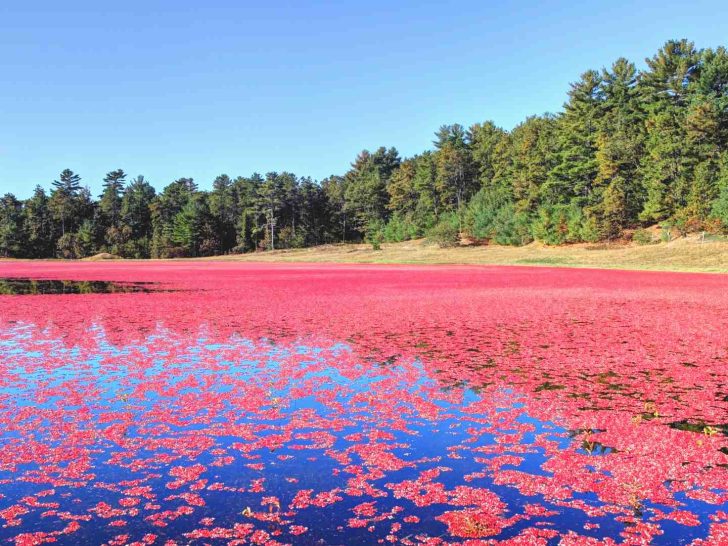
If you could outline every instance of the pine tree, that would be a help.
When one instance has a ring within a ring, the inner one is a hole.
[[[629,218],[628,191],[627,189],[628,183],[619,173],[613,177],[603,193],[603,201],[600,211],[600,219],[599,234],[601,238],[611,239],[618,238],[621,234],[624,227],[628,224]]]
[[[579,81],[572,84],[569,93],[569,100],[564,106],[564,112],[556,124],[556,134],[557,150],[554,168],[549,172],[547,182],[540,191],[543,201],[552,204],[574,202],[581,207],[589,206],[600,200],[600,196],[596,191],[596,183],[598,171],[597,150],[598,131],[603,113],[603,104],[602,79],[598,72],[591,70],[584,73]]]
[[[49,257],[53,255],[55,246],[54,224],[49,206],[49,199],[44,189],[40,186],[36,186],[34,190],[33,196],[24,203],[23,211],[24,217],[24,229],[27,234],[27,247],[24,253],[27,257],[36,258]]]
[[[350,225],[362,235],[370,223],[386,221],[388,213],[387,208],[388,195],[386,190],[389,179],[401,163],[397,149],[380,147],[373,154],[366,150],[360,153],[345,176],[343,181],[345,205],[345,213],[349,219]]]
[[[686,206],[695,158],[693,150],[686,149],[687,136],[686,127],[686,107],[690,100],[691,83],[699,77],[699,54],[692,43],[686,40],[667,42],[655,56],[646,60],[649,70],[641,74],[639,88],[647,113],[646,127],[647,131],[646,152],[643,157],[641,171],[645,182],[647,197],[640,219],[647,221],[659,221],[673,216],[677,211]]]
[[[73,209],[74,201],[80,190],[80,176],[69,169],[65,169],[60,175],[59,180],[54,181],[52,185],[54,189],[52,192],[52,206],[56,213],[61,225],[61,234],[65,236],[66,230],[66,221]]]
[[[199,192],[194,192],[179,212],[174,216],[170,238],[175,247],[174,252],[184,256],[197,256],[211,254],[219,243],[214,239],[206,194]]]
[[[549,174],[555,165],[556,157],[553,151],[556,147],[555,137],[556,121],[552,115],[530,117],[512,130],[510,142],[512,163],[509,175],[511,182],[512,193],[517,211],[529,214],[535,213],[541,200],[541,188],[546,183]]]
[[[457,214],[462,228],[462,220],[463,208],[466,202],[477,190],[479,185],[465,130],[460,124],[441,126],[436,133],[436,139],[434,143],[436,149],[435,158],[437,169],[436,188],[438,192],[440,201]]]
[[[118,227],[121,208],[121,198],[124,188],[124,183],[126,176],[123,170],[120,169],[107,173],[102,184],[104,189],[99,201],[99,208],[104,220],[104,228],[114,227]]]
[[[191,178],[180,178],[165,187],[161,194],[156,197],[151,205],[152,231],[153,229],[151,248],[152,257],[171,257],[176,251],[173,236],[175,217],[186,205],[197,190],[197,186]]]
[[[722,229],[728,231],[728,150],[722,154],[717,180],[718,195],[711,205],[711,218],[716,221]]]
[[[280,219],[279,215],[284,199],[284,194],[281,177],[275,172],[270,172],[266,174],[265,180],[258,188],[256,202],[257,209],[259,214],[265,217],[263,239],[270,250],[275,250],[276,232]]]
[[[603,114],[598,132],[596,157],[598,169],[595,185],[607,188],[601,204],[594,205],[593,211],[603,224],[600,228],[604,236],[610,238],[618,236],[618,232],[622,229],[634,224],[643,207],[644,197],[642,181],[639,173],[640,161],[644,146],[644,114],[640,107],[636,88],[637,72],[635,65],[621,57],[613,63],[611,69],[602,71]],[[621,222],[620,226],[615,225],[616,220]]]
[[[418,199],[418,195],[414,183],[416,172],[416,158],[412,158],[404,161],[400,166],[392,175],[387,184],[388,202],[388,208],[393,211],[397,211],[403,213],[412,213],[416,207]]]
[[[5,257],[22,257],[27,250],[27,242],[26,232],[24,228],[22,204],[13,194],[7,193],[0,200],[0,256]]]
[[[254,173],[249,177],[238,177],[233,184],[233,192],[235,196],[236,235],[237,249],[244,251],[256,250],[259,246],[260,238],[264,233],[263,223],[257,207],[258,189],[265,181],[259,173]]]
[[[508,136],[506,132],[491,121],[473,125],[468,132],[468,140],[472,158],[480,183],[480,187],[492,189],[497,183],[497,175],[504,169],[504,163],[509,159],[503,155],[504,149],[503,145]]]
[[[220,245],[218,252],[225,253],[229,251],[235,246],[236,242],[235,223],[236,225],[235,200],[232,181],[228,175],[224,174],[217,177],[213,182],[213,187],[209,201],[210,211],[215,223],[215,228]]]
[[[348,210],[346,206],[345,177],[333,175],[326,178],[321,182],[321,186],[328,202],[330,206],[331,216],[331,221],[336,227],[338,241],[345,242],[349,239],[348,235],[351,228],[351,221],[347,214]]]
[[[156,193],[153,187],[140,175],[131,181],[124,191],[121,201],[121,219],[123,238],[123,248],[122,253],[123,257],[142,258],[148,258],[151,254],[150,246],[152,237],[152,215],[151,208]]]

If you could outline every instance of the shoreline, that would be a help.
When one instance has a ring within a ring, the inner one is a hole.
[[[728,273],[728,242],[703,242],[690,238],[682,238],[671,242],[648,245],[624,244],[580,244],[556,246],[547,246],[534,243],[521,247],[512,247],[493,245],[469,245],[451,248],[440,248],[422,239],[398,243],[383,243],[381,250],[373,250],[369,244],[344,243],[297,249],[291,249],[191,258],[143,259],[107,259],[91,257],[80,260],[86,262],[220,262],[306,264],[455,265],[522,266],[567,268],[708,273]],[[0,258],[0,262],[35,261]],[[40,259],[39,261],[61,262],[78,260]]]

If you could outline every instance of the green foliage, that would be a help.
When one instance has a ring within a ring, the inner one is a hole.
[[[496,233],[495,219],[502,208],[511,203],[508,197],[502,192],[484,188],[477,192],[469,204],[466,216],[466,229],[469,235],[477,239],[491,239],[495,237]]]
[[[660,240],[665,243],[669,242],[673,239],[674,227],[672,222],[661,222],[660,225],[661,230],[660,233]]]
[[[64,233],[58,240],[56,245],[57,257],[65,259],[78,259],[83,257],[84,253],[78,237],[76,233]]]
[[[584,214],[583,210],[574,204],[568,205],[547,205],[540,207],[533,225],[533,234],[535,238],[549,245],[555,245],[596,240],[596,227],[593,220]]]
[[[372,220],[366,229],[365,236],[366,242],[372,245],[372,250],[381,250],[381,245],[385,238],[384,232],[385,228],[385,223],[381,220]]]
[[[456,210],[459,214],[466,202],[478,187],[478,183],[472,158],[468,144],[465,129],[459,124],[441,126],[436,135],[435,145],[437,152],[435,157],[436,171],[435,188],[439,195],[439,199],[448,211]]]
[[[454,247],[459,245],[460,239],[460,228],[459,230],[460,221],[457,213],[453,212],[443,215],[437,224],[428,230],[426,235],[428,240],[443,248]]]
[[[476,239],[492,240],[498,244],[518,246],[532,242],[530,219],[527,213],[517,211],[515,206],[508,196],[501,190],[488,189],[484,188],[475,195],[469,204],[466,219],[466,231],[468,235]]]
[[[603,239],[602,233],[598,221],[596,217],[588,213],[584,213],[578,228],[578,236],[581,241],[593,243]]]
[[[592,199],[591,209],[597,217],[601,217],[600,233],[602,238],[611,239],[620,235],[622,230],[633,225],[642,209],[645,198],[645,190],[639,168],[644,149],[645,131],[644,113],[638,95],[636,66],[623,58],[619,58],[610,69],[602,70],[602,90],[604,97],[601,119],[596,140],[596,158],[598,170],[594,183],[597,199]]]
[[[60,178],[52,183],[53,189],[51,196],[50,208],[54,214],[54,218],[60,225],[60,231],[62,235],[66,233],[66,229],[72,230],[77,224],[74,220],[80,216],[78,214],[79,210],[80,176],[69,169],[66,169],[60,173]]]
[[[293,231],[292,227],[287,226],[278,231],[278,248],[301,248],[305,246],[305,240],[303,232],[300,228],[297,232]]]
[[[18,257],[22,256],[23,248],[26,243],[26,239],[27,235],[24,228],[22,204],[13,194],[6,194],[0,200],[0,256],[5,257]]]
[[[722,189],[718,198],[713,202],[711,216],[719,221],[724,231],[728,232],[728,185],[722,188]]]
[[[628,202],[629,198],[628,194],[627,183],[623,177],[618,174],[611,181],[604,192],[601,206],[597,208],[601,214],[601,221],[599,226],[592,216],[594,227],[594,231],[590,233],[591,237],[586,238],[591,241],[600,238],[609,239],[618,238],[621,234],[623,229],[629,222]]]
[[[469,205],[466,218],[466,231],[472,238],[492,240],[501,245],[512,245],[516,246],[526,244],[532,240],[529,215],[525,212],[517,210],[514,204],[502,190],[490,190],[484,188],[475,195]]]
[[[156,193],[153,187],[140,175],[134,179],[124,191],[121,203],[121,228],[119,232],[119,236],[117,253],[123,257],[134,258],[149,258],[151,254],[151,241],[153,236],[152,213],[151,207]]]
[[[53,256],[55,252],[55,231],[57,227],[54,223],[49,205],[49,199],[42,187],[36,186],[32,197],[23,204],[23,223],[22,230],[27,238],[24,247],[20,251],[21,257],[39,258]]]
[[[126,175],[123,170],[120,169],[107,173],[103,184],[104,190],[98,203],[99,217],[98,222],[102,231],[118,228],[120,220],[122,196]]]
[[[489,189],[504,189],[505,175],[509,165],[509,158],[507,152],[509,144],[509,134],[504,130],[498,127],[493,122],[489,122],[475,124],[468,130],[468,141],[472,156],[474,167],[477,171],[481,187]]]
[[[387,188],[391,176],[400,165],[400,159],[396,149],[381,147],[373,154],[366,150],[361,152],[344,178],[344,210],[349,216],[352,225],[361,235],[366,231],[371,222],[386,220],[388,212],[387,207],[388,197]]]
[[[236,203],[233,183],[228,175],[224,174],[217,177],[213,182],[213,189],[209,196],[209,206],[211,218],[213,223],[212,228],[215,233],[216,239],[219,243],[219,247],[215,249],[216,253],[226,253],[235,246],[236,242],[235,224],[236,216]]]
[[[212,181],[210,191],[200,191],[193,179],[181,177],[157,192],[141,175],[128,183],[123,169],[112,170],[103,178],[103,193],[94,201],[78,174],[65,168],[47,194],[40,186],[25,202],[6,196],[0,207],[0,255],[31,258],[59,256],[76,257],[103,250],[133,258],[207,255],[365,240],[374,245],[425,236],[444,245],[457,244],[461,231],[474,238],[504,244],[525,244],[536,238],[549,244],[617,239],[625,232],[654,223],[667,224],[672,235],[718,228],[728,230],[728,51],[723,47],[699,50],[688,40],[670,40],[638,71],[634,63],[622,58],[601,71],[587,70],[571,85],[562,113],[528,117],[509,132],[488,121],[466,128],[458,124],[443,125],[436,131],[432,149],[402,160],[395,148],[381,147],[358,154],[347,172],[318,182],[283,171],[233,178],[223,174]]]
[[[383,229],[383,237],[385,242],[401,242],[419,237],[424,234],[424,230],[419,228],[418,224],[414,219],[414,214],[411,213],[406,215],[396,212],[392,216]]]
[[[155,258],[165,258],[185,256],[185,248],[177,245],[180,241],[184,243],[188,242],[184,232],[185,228],[183,218],[177,218],[189,201],[193,193],[198,189],[193,179],[181,178],[165,187],[162,193],[158,195],[150,205],[152,229],[151,255]]]
[[[663,107],[647,120],[646,153],[643,157],[641,169],[647,194],[647,198],[640,216],[643,221],[660,221],[671,217],[676,211],[685,206],[687,193],[692,175],[690,156],[684,153],[687,137],[684,128],[684,111],[676,106],[671,105]]]
[[[199,256],[203,247],[203,243],[208,242],[205,238],[205,223],[206,217],[209,213],[207,206],[206,199],[200,194],[194,194],[175,216],[172,223],[171,237],[171,241],[174,245],[176,255],[195,256]]]
[[[639,245],[645,245],[657,243],[652,234],[649,230],[643,229],[639,229],[634,232],[632,240]]]
[[[98,249],[96,245],[97,236],[95,231],[97,226],[95,226],[92,220],[87,219],[83,222],[75,236],[79,255],[78,257],[85,257],[94,254]]]
[[[565,106],[565,111],[556,124],[556,151],[555,165],[548,175],[546,184],[541,190],[543,201],[550,203],[567,203],[573,200],[584,206],[594,203],[598,198],[596,183],[598,171],[597,150],[599,128],[604,107],[604,95],[601,76],[595,71],[591,70],[584,73],[579,81],[572,84],[569,93],[569,100]]]
[[[509,173],[510,189],[518,212],[532,213],[536,211],[542,198],[542,191],[557,160],[554,150],[556,149],[556,119],[552,116],[533,116],[514,128],[511,134],[511,147],[512,165]]]

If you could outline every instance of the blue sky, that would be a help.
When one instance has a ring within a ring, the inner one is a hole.
[[[320,179],[332,173],[343,173],[360,149],[395,145],[404,156],[430,148],[434,131],[443,123],[469,124],[490,119],[509,129],[528,115],[561,109],[569,83],[585,70],[605,66],[621,55],[641,64],[669,38],[688,37],[699,47],[728,45],[728,1],[560,2],[286,2],[202,1],[49,2],[12,0],[0,3],[0,191],[28,197],[36,183],[48,187],[62,169],[71,167],[97,195],[105,172],[121,167],[131,176],[143,173],[158,189],[180,176],[191,176],[205,189],[219,173],[234,175],[286,170]]]

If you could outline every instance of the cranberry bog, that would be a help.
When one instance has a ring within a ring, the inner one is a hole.
[[[0,443],[0,544],[301,544],[510,545],[728,544],[728,276],[515,267],[449,267],[302,265],[177,262],[116,263],[0,262]]]

